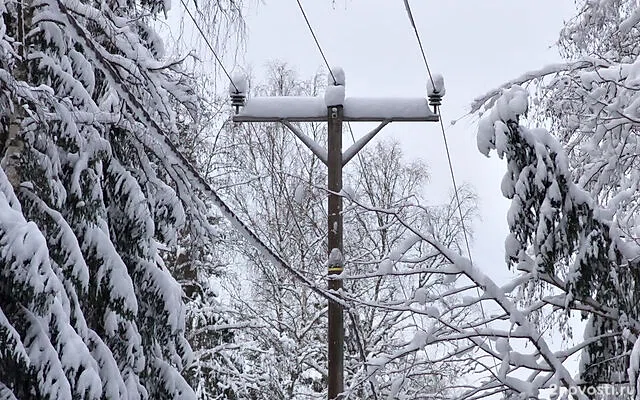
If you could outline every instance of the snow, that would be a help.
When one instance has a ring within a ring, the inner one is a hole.
[[[478,298],[472,296],[468,296],[464,295],[466,296],[462,296],[462,305],[464,306],[468,306],[477,302],[478,302]]]
[[[436,120],[436,116],[431,109],[426,98],[405,98],[399,97],[377,98],[348,97],[338,103],[344,104],[344,117],[349,120],[378,121],[389,119],[423,120],[428,119]],[[248,98],[245,105],[239,112],[236,117],[263,119],[274,121],[283,120],[297,121],[302,119],[321,120],[326,120],[328,111],[324,97],[295,96],[265,97],[258,96]],[[334,87],[337,92],[333,92],[328,99],[332,101],[343,95],[341,91],[342,86]]]
[[[138,305],[132,280],[127,271],[127,267],[109,239],[108,229],[106,226],[106,221],[101,221],[103,225],[102,229],[95,227],[88,229],[85,235],[85,246],[88,246],[94,254],[95,260],[102,262],[93,278],[99,288],[103,288],[108,289],[107,293],[103,293],[113,302],[121,304],[123,312],[130,312],[135,315],[138,311]]]
[[[0,399],[5,400],[20,400],[15,397],[15,396],[11,389],[10,389],[2,382],[0,382]]]
[[[292,120],[298,118],[326,118],[327,114],[327,110],[324,99],[320,97],[298,96],[284,96],[280,97],[254,97],[247,99],[245,106],[240,111],[236,116],[246,116],[258,118],[264,118],[287,119]]]
[[[78,158],[74,166],[71,181],[70,193],[75,194],[79,198],[83,198],[81,191],[81,186],[80,179],[81,173],[87,169],[89,160],[89,152],[82,152]]]
[[[310,379],[314,381],[320,381],[323,379],[323,375],[315,369],[313,368],[307,368],[302,372],[301,376],[306,379]]]
[[[296,204],[302,204],[306,190],[306,188],[304,184],[300,183],[296,187],[294,191],[294,197],[293,199]]]
[[[180,373],[170,364],[158,357],[155,357],[152,364],[154,368],[153,374],[159,378],[163,385],[162,390],[168,393],[170,399],[196,399],[196,394]]]
[[[378,271],[379,274],[384,275],[391,274],[389,273],[393,272],[393,268],[394,264],[393,261],[387,258],[387,259],[382,260],[379,264]]]
[[[437,118],[431,109],[426,98],[369,98],[349,97],[344,100],[344,115],[346,118],[363,120],[380,120],[397,118],[414,119]]]
[[[20,359],[26,363],[28,358],[27,352],[22,342],[21,341],[19,333],[14,328],[6,317],[1,308],[0,309],[0,332],[3,332],[3,338],[4,344],[9,346],[6,348],[16,359]]]
[[[328,86],[345,86],[346,83],[344,70],[340,67],[335,66],[331,67],[330,72],[328,75],[328,83],[327,81]],[[335,82],[334,80],[335,77]]]
[[[514,180],[510,173],[505,173],[501,181],[501,191],[504,197],[508,199],[514,198],[513,197],[515,193]]]
[[[93,93],[95,86],[95,73],[90,62],[79,52],[72,48],[69,52],[69,56],[73,64],[73,70],[78,74],[78,78],[83,84],[86,88],[86,91],[91,94]]]
[[[497,98],[502,94],[504,90],[517,85],[521,85],[535,79],[567,71],[577,70],[583,68],[591,68],[595,66],[608,66],[607,62],[600,58],[585,56],[575,61],[552,64],[546,66],[540,69],[527,72],[524,74],[483,95],[476,98],[472,103],[470,112],[473,113],[480,111],[484,108],[488,109],[493,106]]]
[[[511,347],[507,338],[501,337],[497,339],[496,344],[496,349],[501,355],[505,355],[509,353],[511,351]]]
[[[436,319],[440,317],[440,310],[437,308],[433,306],[428,306],[430,307],[426,307],[425,311],[426,315],[432,318],[434,318]]]
[[[525,114],[528,107],[527,92],[522,88],[517,85],[503,91],[501,96],[495,102],[495,106],[481,120],[478,125],[477,144],[479,152],[488,157],[490,150],[496,149],[500,157],[502,157],[506,148],[506,134],[508,130],[506,123],[508,121],[518,122],[518,116]]]
[[[526,113],[528,109],[528,102],[526,94],[522,92],[517,92],[519,93],[509,100],[508,105],[510,110],[517,115],[522,115]]]
[[[246,95],[248,92],[248,81],[246,75],[239,72],[235,72],[232,76],[232,81],[230,82],[229,89],[230,94],[235,94],[237,93]]]
[[[345,75],[343,70],[339,67],[333,67],[330,74],[328,76],[328,84],[325,90],[324,98],[326,107],[336,106],[344,104],[345,96]]]
[[[467,259],[457,254],[451,250],[443,246],[433,238],[428,241],[460,269],[460,271],[478,286],[484,290],[483,298],[492,298],[503,311],[508,315],[511,323],[519,325],[521,332],[536,342],[536,348],[549,366],[553,368],[561,381],[568,386],[576,386],[574,379],[562,362],[551,350],[548,344],[537,329],[529,320],[527,315],[516,307],[514,303],[506,296],[505,292],[478,268]],[[531,383],[521,381],[512,377],[506,377],[509,384],[521,391],[535,397],[537,390]],[[524,365],[537,365],[536,358],[532,355],[518,356],[518,362]],[[585,396],[579,394],[579,399],[585,400]],[[463,299],[463,304],[471,299]]]
[[[520,242],[513,233],[509,233],[505,240],[505,256],[507,259],[511,257],[514,258],[518,257],[522,246]]]
[[[428,96],[437,94],[441,96],[444,96],[446,92],[445,84],[444,83],[444,79],[442,75],[438,73],[434,73],[430,79],[427,79],[427,92]]]
[[[401,377],[397,378],[393,381],[387,397],[387,400],[398,399],[398,396],[401,389],[405,381],[405,377]]]
[[[442,281],[444,283],[442,284],[449,285],[454,283],[457,281],[458,275],[456,274],[445,274]]]
[[[337,248],[332,248],[328,258],[328,266],[340,266],[344,264],[344,259],[341,251]]]
[[[25,337],[24,342],[29,344],[27,347],[29,358],[37,374],[37,380],[40,390],[53,398],[68,399],[72,399],[72,391],[69,382],[65,377],[63,367],[56,351],[46,334],[46,331],[42,325],[39,318],[25,310],[25,315],[28,328]]]
[[[334,86],[327,86],[324,97],[326,107],[336,106],[339,105],[343,105],[345,100],[345,87],[341,85]]]
[[[112,311],[107,311],[104,317],[103,325],[107,336],[115,336],[118,328],[118,319],[116,313]]]
[[[416,289],[414,293],[413,300],[421,305],[425,305],[427,300],[427,292],[425,288],[421,287],[417,289]]]
[[[168,220],[179,215],[164,201],[173,196],[174,204],[180,205],[179,194],[158,194],[149,170],[161,171],[162,178],[172,183],[176,168],[162,171],[162,164],[148,166],[148,159],[137,158],[126,149],[126,167],[132,174],[131,179],[113,179],[118,171],[109,170],[122,154],[108,146],[116,123],[120,132],[114,142],[128,147],[133,141],[145,146],[156,139],[147,130],[155,123],[168,131],[175,128],[176,112],[169,99],[174,98],[189,111],[196,111],[188,102],[196,99],[177,65],[169,65],[175,59],[157,60],[152,53],[160,43],[144,21],[153,23],[154,14],[162,5],[162,0],[143,10],[121,0],[122,9],[114,12],[109,5],[74,2],[41,2],[33,10],[34,42],[25,55],[35,67],[47,67],[22,83],[9,82],[8,90],[16,95],[8,103],[29,104],[20,132],[31,145],[24,155],[35,157],[28,171],[19,171],[22,179],[34,179],[34,185],[19,188],[23,212],[2,172],[0,179],[0,217],[1,277],[6,280],[9,300],[21,307],[12,307],[10,319],[17,321],[29,356],[23,371],[29,374],[15,379],[28,390],[47,398],[120,399],[157,398],[164,386],[177,385],[174,398],[195,398],[180,379],[182,355],[188,353],[179,306],[182,302],[180,288],[156,257],[154,217],[149,208],[159,206]],[[151,369],[153,344],[161,340],[163,348],[155,355],[166,360],[166,383],[158,382],[162,376]],[[110,48],[103,47],[85,29],[89,20],[93,30],[104,32]],[[6,63],[0,69],[0,81],[5,82],[7,68],[17,54],[3,53]],[[151,118],[135,120],[136,104]],[[0,53],[8,39],[0,22]],[[24,95],[29,92],[36,97],[31,104]],[[35,120],[47,125],[47,129],[37,129]],[[138,333],[137,326],[144,330],[144,341]],[[102,92],[93,96],[96,84]],[[157,272],[145,274],[145,267]],[[22,350],[17,342],[15,354]],[[44,82],[39,88],[30,84]]]
[[[634,396],[636,396],[640,391],[640,337],[635,341],[630,357],[630,364],[628,368],[628,372],[629,380],[632,386]]]
[[[367,361],[367,374],[371,377],[381,369],[386,363],[390,361],[390,357],[384,354],[377,357],[372,358]]]
[[[419,331],[416,331],[413,338],[410,343],[408,347],[414,350],[416,350],[424,348],[427,344],[429,342],[430,336],[428,333],[422,330],[417,330]]]
[[[421,237],[411,232],[407,237],[391,250],[388,256],[389,259],[395,262],[399,261],[414,245],[421,241]]]
[[[57,233],[54,238],[49,238],[48,245],[64,254],[65,262],[60,267],[65,269],[66,273],[71,273],[68,277],[74,281],[75,290],[79,290],[82,294],[87,290],[89,283],[89,275],[88,268],[82,254],[81,248],[71,227],[59,212],[50,208],[44,201],[35,195],[31,190],[23,194],[34,202],[43,214],[48,215],[55,224],[55,229]]]

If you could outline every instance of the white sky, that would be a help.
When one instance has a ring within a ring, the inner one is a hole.
[[[509,275],[504,262],[504,239],[507,233],[506,212],[509,202],[500,194],[500,182],[505,170],[505,164],[495,156],[487,160],[476,148],[475,121],[467,118],[450,127],[450,121],[464,115],[472,99],[524,72],[560,60],[553,45],[564,20],[573,14],[573,1],[569,0],[447,0],[411,0],[413,13],[426,50],[431,69],[444,75],[447,91],[442,108],[443,117],[458,183],[470,184],[479,196],[479,211],[481,220],[476,221],[472,250],[474,262],[496,280],[501,281]],[[339,65],[345,70],[347,95],[379,97],[398,96],[425,96],[427,74],[402,0],[301,0],[311,24],[331,65]],[[246,14],[247,35],[246,51],[239,61],[240,66],[260,75],[268,61],[283,60],[300,72],[300,78],[311,77],[324,63],[309,32],[295,0],[267,0],[262,4],[251,3]],[[437,203],[446,198],[452,189],[443,143],[438,123],[396,123],[384,129],[378,137],[394,137],[401,141],[408,157],[423,159],[428,163],[432,181],[425,192],[430,203]],[[358,137],[370,129],[369,125],[354,123],[353,127]]]

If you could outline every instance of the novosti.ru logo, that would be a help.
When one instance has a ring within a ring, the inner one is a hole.
[[[580,398],[579,394],[586,395],[588,398],[596,400],[605,400],[614,399],[618,400],[633,399],[633,389],[628,385],[609,385],[573,387],[568,388],[554,384],[549,387],[551,391],[549,398],[551,400],[568,398],[569,399],[576,399]]]

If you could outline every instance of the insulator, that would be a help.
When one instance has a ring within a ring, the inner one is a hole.
[[[231,100],[231,104],[235,109],[236,115],[239,111],[240,107],[243,107],[245,104],[245,99],[246,97],[244,93],[237,92],[233,92],[230,94]]]
[[[434,112],[437,112],[437,108],[442,104],[442,96],[438,93],[432,93],[432,94],[428,96],[429,105],[433,107],[434,108]]]
[[[442,101],[442,97],[440,94],[436,93],[435,93],[428,96],[429,104],[432,106],[440,106]]]

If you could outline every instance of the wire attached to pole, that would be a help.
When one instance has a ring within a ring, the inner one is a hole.
[[[456,202],[464,239],[469,260],[472,266],[474,265],[471,251],[460,200],[458,187],[456,181],[450,152],[447,139],[444,125],[439,106],[436,110],[438,116],[447,158],[450,175],[454,189],[454,194]],[[426,55],[412,12],[409,0],[403,0],[407,12],[408,18],[413,28],[419,47],[432,87],[436,88]],[[486,315],[478,287],[475,287],[479,297],[479,303],[485,327],[489,327],[486,319]],[[498,366],[494,357],[494,366],[497,370]],[[489,347],[492,348],[491,343],[489,340]]]
[[[296,0],[300,10],[304,18],[309,30],[324,61],[333,80],[335,86],[339,84],[336,79],[324,53],[322,49],[315,33],[309,21],[305,11],[302,5],[300,0]]]
[[[456,181],[451,157],[447,139],[444,125],[442,121],[442,118],[439,107],[437,113],[439,120],[447,157],[451,180],[454,187],[454,193],[457,205],[464,238],[469,259],[473,265],[473,262],[468,238],[462,211],[458,187]],[[413,28],[424,62],[432,87],[436,87],[427,59],[425,51],[416,25],[413,16],[410,5],[408,0],[403,0],[404,2],[408,17]]]
[[[413,16],[410,4],[409,5],[409,0],[403,0],[404,2],[408,17],[415,33],[416,38],[423,58],[424,63],[426,67],[430,81],[431,81],[432,87],[436,88],[434,81],[429,65],[427,60],[425,51],[416,25]]]
[[[235,89],[237,93],[241,93],[239,89],[236,85],[231,76],[226,69],[223,64],[220,58],[207,38],[202,29],[195,18],[192,14],[184,0],[180,0],[181,4],[182,4],[193,23],[208,47],[211,51],[215,58],[215,59]]]

